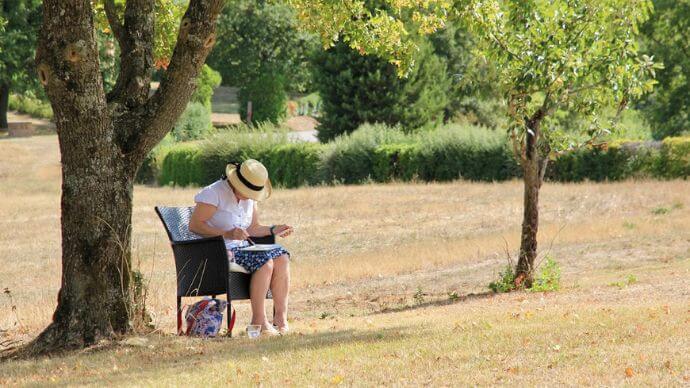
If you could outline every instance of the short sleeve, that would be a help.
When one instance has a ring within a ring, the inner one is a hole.
[[[220,202],[218,193],[210,187],[204,187],[194,198],[195,203],[203,203],[218,207]]]

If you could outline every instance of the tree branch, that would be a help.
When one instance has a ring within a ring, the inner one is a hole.
[[[118,43],[122,46],[123,32],[123,25],[118,15],[114,0],[104,0],[104,8],[109,24]]]
[[[138,128],[132,130],[120,144],[123,151],[128,157],[133,165],[138,166],[147,154],[172,128],[178,118],[184,110],[196,87],[196,79],[205,61],[215,42],[215,31],[217,18],[224,4],[224,0],[191,0],[187,10],[181,22],[178,39],[169,66],[163,77],[159,88],[144,107]]]
[[[120,70],[116,84],[113,89],[108,95],[108,101],[123,104],[128,108],[139,107],[145,104],[148,99],[150,84],[154,67],[153,49],[154,45],[155,0],[127,0],[124,18],[124,23],[119,41],[120,47]]]

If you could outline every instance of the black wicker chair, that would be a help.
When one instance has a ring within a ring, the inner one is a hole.
[[[163,223],[171,243],[174,256],[177,276],[177,328],[178,334],[182,334],[182,319],[181,302],[183,297],[210,296],[214,297],[221,294],[226,294],[228,303],[227,310],[227,318],[228,336],[232,334],[231,320],[232,300],[238,300],[249,299],[249,288],[251,275],[238,265],[229,262],[223,238],[219,236],[205,238],[189,231],[189,223],[194,207],[166,207],[156,206],[155,210]],[[251,237],[256,243],[271,244],[275,242],[275,236]],[[269,291],[267,298],[272,298]]]

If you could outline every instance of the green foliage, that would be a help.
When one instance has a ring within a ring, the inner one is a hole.
[[[15,93],[21,93],[25,91],[37,89],[34,61],[33,60],[35,51],[37,32],[42,16],[41,0],[4,0],[0,5],[0,20],[4,20],[4,31],[0,37],[0,80],[0,84],[8,84]]]
[[[190,102],[196,102],[201,104],[206,107],[209,112],[212,110],[211,102],[214,90],[216,88],[221,85],[221,78],[220,73],[214,70],[209,66],[205,64],[202,68],[200,75],[196,80],[197,85],[194,93],[191,98]]]
[[[545,262],[536,270],[538,270],[531,287],[526,290],[533,292],[545,292],[556,291],[560,289],[561,269],[557,262],[547,255]],[[495,293],[504,293],[513,291],[518,289],[515,284],[516,274],[513,263],[509,262],[503,270],[498,272],[498,279],[489,283],[488,288]]]
[[[535,292],[544,292],[557,291],[560,289],[561,269],[557,262],[547,255],[545,262],[541,266],[537,275],[534,279],[533,283],[529,290]]]
[[[53,117],[53,112],[49,103],[45,102],[38,98],[31,92],[27,92],[22,95],[17,95],[11,94],[9,100],[9,109],[17,111],[37,118],[52,119]]]
[[[326,0],[289,0],[288,3],[297,11],[297,15],[304,29],[318,33],[324,47],[331,47],[338,41],[344,42],[351,48],[359,52],[373,54],[396,66],[400,75],[404,75],[413,67],[415,54],[417,47],[411,37],[420,34],[424,35],[432,33],[444,26],[449,15],[453,13],[453,2],[446,0],[426,0],[422,2],[413,0],[386,1],[386,9],[379,7],[371,7],[371,1],[348,1],[345,5],[341,2]],[[414,24],[407,24],[402,21],[403,17],[413,20]]]
[[[171,132],[172,136],[178,141],[185,141],[199,139],[212,129],[212,124],[210,110],[200,102],[190,102],[181,116],[178,120]]]
[[[536,134],[541,157],[548,157],[554,153],[575,148],[607,133],[609,125],[598,120],[596,115],[606,108],[623,109],[628,101],[650,91],[655,83],[651,78],[659,67],[649,56],[639,55],[635,38],[638,34],[638,25],[646,20],[651,10],[651,2],[647,0],[582,0],[522,1],[473,1],[463,13],[478,42],[479,60],[491,63],[495,70],[496,87],[507,100],[510,130],[518,152],[525,149],[529,126],[542,121],[541,134]],[[584,134],[566,133],[551,116],[559,109],[568,112],[575,112],[589,124],[583,127]]]
[[[643,51],[664,64],[664,68],[657,72],[658,87],[648,96],[642,105],[643,111],[652,124],[654,139],[662,139],[669,136],[679,136],[690,132],[690,55],[688,55],[688,44],[689,38],[687,33],[690,29],[690,0],[654,0],[654,7],[655,11],[648,22],[641,27],[642,35]]]
[[[292,91],[305,92],[309,77],[306,63],[311,52],[317,48],[316,37],[300,30],[294,9],[285,4],[248,0],[228,2],[218,20],[216,45],[206,61],[213,67],[221,72],[224,85],[246,88],[258,76],[272,74],[285,79],[284,86]]]
[[[252,132],[220,131],[202,142],[184,143],[175,146],[165,154],[159,180],[159,184],[173,184],[183,186],[192,185],[206,185],[218,179],[223,173],[227,162],[240,161],[250,158],[258,159],[268,168],[273,185],[281,187],[297,187],[307,184],[315,184],[322,150],[319,145],[307,143],[288,143],[285,132]]]
[[[375,169],[375,165],[380,163],[380,152],[376,151],[378,147],[390,144],[410,143],[415,140],[411,137],[405,135],[399,127],[392,128],[382,124],[371,125],[367,124],[360,129],[348,135],[340,136],[326,146],[323,163],[323,177],[326,182],[337,182],[349,184],[362,182],[374,178],[378,180],[384,179],[386,173]]]
[[[371,56],[363,56],[341,41],[329,50],[321,53],[314,58],[314,85],[323,102],[318,135],[321,141],[328,141],[341,134],[350,133],[364,123],[384,123],[390,125],[400,125],[408,131],[443,120],[444,110],[448,104],[447,93],[450,83],[446,70],[445,62],[433,53],[432,47],[427,43],[422,44],[422,48],[416,57],[418,66],[414,67],[406,79],[399,78],[395,67],[382,59]]]
[[[247,115],[248,102],[252,101],[252,124],[256,124],[266,122],[277,124],[286,116],[286,105],[288,98],[285,88],[285,79],[281,76],[273,74],[261,74],[240,88],[238,95],[240,116],[246,121]]]
[[[609,145],[607,149],[581,149],[561,155],[552,163],[547,175],[551,180],[574,182],[586,180],[601,181],[609,181],[633,178],[663,178],[667,179],[682,178],[686,179],[690,174],[690,137],[680,137],[676,138],[667,138],[662,142],[615,142]]]
[[[155,15],[154,42],[154,57],[158,66],[162,67],[166,67],[171,57],[175,45],[177,41],[179,25],[187,7],[187,1],[171,0],[155,0]],[[95,23],[97,31],[109,37],[103,40],[99,39],[99,45],[107,40],[113,41],[112,31],[105,13],[103,1],[92,1],[95,13]],[[125,0],[115,0],[114,3],[119,20],[124,20]]]
[[[622,280],[615,282],[610,283],[609,286],[616,287],[620,289],[626,288],[628,286],[634,284],[638,282],[638,280],[636,276],[632,274],[629,274],[626,278],[625,280]]]
[[[197,145],[202,149],[198,158],[179,158],[180,162],[204,163],[204,167],[196,170],[202,174],[184,180],[185,184],[203,185],[213,181],[228,161],[255,158],[266,162],[275,184],[292,187],[308,184],[357,183],[419,180],[424,181],[446,181],[460,179],[487,181],[498,181],[520,177],[520,170],[508,147],[503,133],[479,127],[451,125],[415,134],[406,134],[401,129],[378,125],[366,125],[349,135],[340,137],[328,144],[288,143],[286,134],[271,126],[243,127],[219,132]],[[613,181],[638,177],[672,179],[690,177],[690,138],[669,138],[662,142],[623,142],[611,144],[608,149],[581,149],[564,154],[552,162],[547,179],[567,182],[588,180],[599,181]],[[160,180],[167,184],[182,184],[168,178]],[[183,144],[181,153],[191,153]],[[177,146],[172,146],[170,152],[177,152]],[[178,168],[173,164],[168,168]]]
[[[489,283],[488,288],[492,291],[496,293],[504,293],[512,291],[516,289],[515,284],[515,280],[516,276],[515,272],[514,267],[512,263],[508,263],[503,271],[499,271],[498,279]]]

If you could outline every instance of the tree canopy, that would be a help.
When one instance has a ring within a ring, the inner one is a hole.
[[[674,136],[690,132],[690,0],[654,0],[654,7],[655,11],[649,21],[642,26],[642,33],[643,51],[664,64],[664,69],[658,70],[657,79],[659,84],[642,104],[642,109],[646,116],[652,124],[652,133],[655,138],[661,139],[667,136]]]

